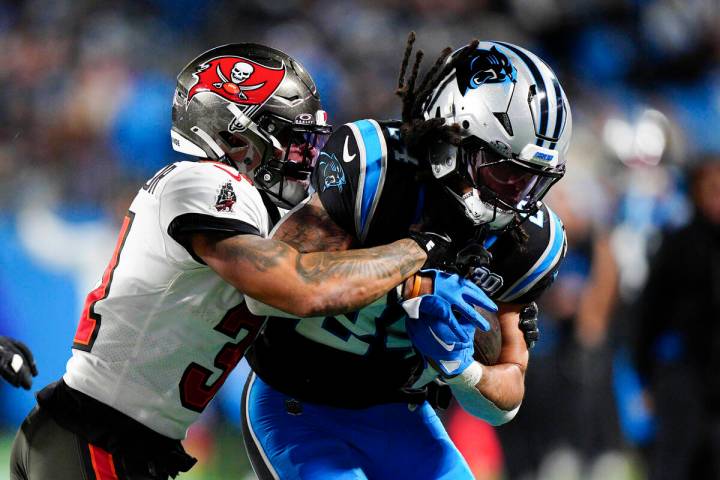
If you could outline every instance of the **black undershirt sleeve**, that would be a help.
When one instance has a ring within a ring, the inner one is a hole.
[[[191,239],[192,234],[201,232],[225,235],[228,237],[241,234],[261,235],[260,231],[254,226],[237,219],[215,217],[211,215],[192,213],[187,213],[175,217],[168,226],[168,235],[186,249],[193,259],[205,266],[205,262],[193,251]]]

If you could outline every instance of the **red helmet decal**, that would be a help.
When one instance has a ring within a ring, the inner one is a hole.
[[[268,67],[248,59],[236,56],[223,56],[211,60],[199,66],[197,72],[192,75],[198,80],[189,90],[188,101],[198,92],[212,92],[232,102],[243,105],[261,105],[274,93],[281,83],[285,75],[285,67],[284,63],[278,68]]]

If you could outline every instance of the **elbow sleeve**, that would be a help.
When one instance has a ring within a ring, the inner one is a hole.
[[[498,426],[507,423],[512,420],[520,409],[520,405],[509,411],[501,409],[475,389],[471,389],[466,386],[456,385],[450,385],[455,397],[463,408],[472,415],[485,421],[494,426]]]

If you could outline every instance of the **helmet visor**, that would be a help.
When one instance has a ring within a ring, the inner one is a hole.
[[[315,166],[317,159],[329,136],[329,133],[306,132],[298,131],[293,131],[286,152],[286,160],[298,167],[309,171]]]
[[[292,176],[294,172],[305,171],[303,176],[307,176],[314,165],[332,130],[329,125],[319,125],[313,122],[299,121],[291,122],[283,118],[272,115],[267,115],[260,119],[259,124],[260,128],[276,139],[274,157],[284,162],[286,170],[285,174]]]
[[[535,208],[535,204],[542,199],[549,189],[563,175],[561,171],[556,172],[544,171],[514,159],[504,157],[487,147],[464,151],[468,172],[475,186],[481,193],[485,200],[496,200],[504,207],[522,213],[531,211]]]

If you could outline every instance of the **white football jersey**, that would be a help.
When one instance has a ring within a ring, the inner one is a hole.
[[[204,230],[253,234],[267,237],[270,221],[262,197],[249,180],[227,165],[214,162],[180,162],[166,166],[143,186],[135,198],[123,223],[114,254],[97,287],[88,295],[74,340],[72,355],[64,379],[69,386],[94,398],[168,437],[183,439],[187,429],[212,398],[241,358],[262,325],[262,319],[249,313],[240,293],[176,240],[183,233]]]

